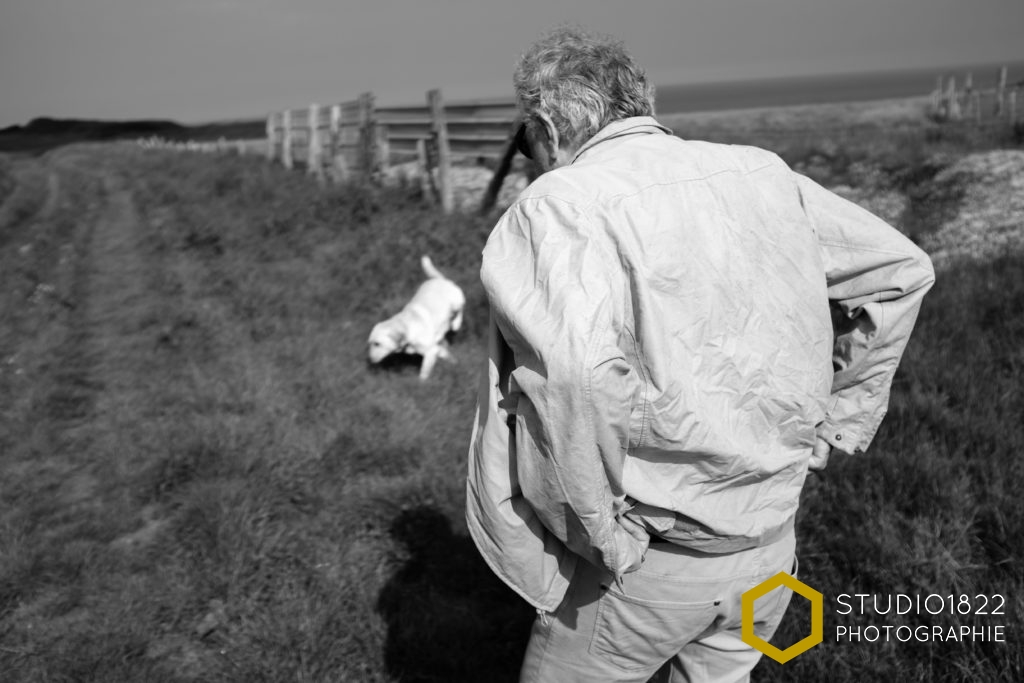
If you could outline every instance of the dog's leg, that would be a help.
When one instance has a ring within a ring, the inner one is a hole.
[[[463,319],[463,312],[461,308],[456,311],[451,321],[450,326],[451,331],[455,332],[459,331],[462,325]]]
[[[444,351],[440,346],[436,346],[423,353],[423,359],[419,374],[419,379],[422,381],[428,379],[432,371],[438,357]]]

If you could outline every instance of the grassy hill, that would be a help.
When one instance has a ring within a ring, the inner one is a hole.
[[[515,681],[533,611],[492,575],[469,541],[463,520],[464,478],[487,312],[478,277],[480,251],[496,217],[441,214],[421,203],[414,188],[326,187],[250,156],[191,154],[111,143],[67,146],[33,158],[0,158],[0,488],[0,672],[8,681]],[[798,520],[800,578],[825,594],[825,642],[783,666],[765,659],[754,673],[754,681],[915,681],[935,683],[1023,681],[1024,489],[1024,410],[1024,258],[1009,251],[996,258],[948,260],[927,300],[893,388],[890,412],[868,454],[833,460],[824,476],[809,480]],[[986,177],[934,180],[970,151],[1013,143],[956,129],[876,128],[838,139],[832,128],[818,135],[802,121],[803,134],[769,140],[793,165],[879,209],[922,243],[965,209]],[[370,327],[402,306],[421,279],[417,261],[424,252],[467,291],[466,325],[451,346],[458,363],[439,365],[429,383],[418,382],[415,361],[368,368],[363,354]],[[989,613],[842,616],[835,598],[844,593],[988,597]],[[933,627],[1004,626],[1007,642],[836,642],[838,625]],[[807,635],[808,614],[797,599],[776,640],[784,645]],[[753,125],[735,138],[756,143]]]
[[[168,120],[132,120],[120,121],[37,118],[22,126],[11,126],[0,130],[0,152],[16,152],[39,153],[61,146],[77,142],[100,141],[156,136],[169,140],[216,140],[222,137],[229,139],[253,139],[265,136],[265,122],[261,120],[225,122],[187,126]]]

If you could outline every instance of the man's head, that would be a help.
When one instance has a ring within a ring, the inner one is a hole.
[[[642,70],[625,50],[621,42],[609,36],[591,34],[577,28],[561,27],[551,31],[539,40],[521,57],[514,74],[514,84],[517,102],[526,125],[526,137],[534,157],[545,171],[568,163],[583,144],[607,124],[628,117],[653,115],[654,90]]]

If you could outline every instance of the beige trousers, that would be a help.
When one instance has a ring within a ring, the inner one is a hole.
[[[621,586],[615,584],[605,570],[580,560],[562,604],[552,613],[540,613],[535,621],[520,675],[521,683],[624,682],[695,683],[729,683],[746,681],[762,654],[741,641],[741,594],[782,570],[795,574],[795,539],[792,531],[769,545],[725,555],[712,555],[689,550],[669,543],[652,544],[640,569],[624,576]],[[792,592],[782,587],[755,601],[755,634],[769,641],[787,608]]]

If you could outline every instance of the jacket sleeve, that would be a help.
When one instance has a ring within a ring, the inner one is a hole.
[[[934,273],[929,257],[901,233],[863,208],[829,191],[802,175],[796,175],[804,209],[816,231],[826,277],[828,296],[833,313],[834,338],[832,394],[825,421],[818,426],[818,434],[835,448],[849,454],[867,449],[887,410],[891,382],[916,320],[924,296],[934,282]]]
[[[522,199],[505,214],[485,246],[481,276],[497,325],[515,357],[510,382],[509,413],[514,415],[516,467],[524,496],[548,530],[577,554],[619,576],[642,551],[641,542],[625,531],[618,518],[626,509],[621,477],[628,440],[630,409],[640,383],[619,348],[624,292],[622,266],[606,244],[592,234],[586,213],[572,204],[549,197]]]

